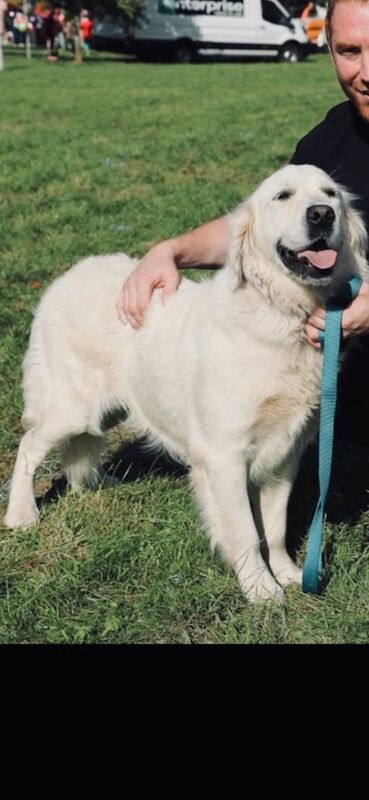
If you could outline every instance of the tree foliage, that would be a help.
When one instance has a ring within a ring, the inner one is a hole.
[[[136,18],[139,14],[143,5],[144,0],[61,0],[60,4],[70,16],[78,16],[82,8],[87,10],[91,13],[92,17],[103,17],[106,15],[121,15],[127,19],[127,21],[131,21]],[[52,0],[52,4],[56,5],[55,0]]]

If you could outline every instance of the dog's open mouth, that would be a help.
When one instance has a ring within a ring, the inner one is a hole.
[[[321,238],[309,245],[307,249],[296,252],[284,247],[281,242],[278,242],[277,249],[280,258],[285,266],[293,271],[301,277],[307,279],[311,278],[319,280],[325,279],[330,277],[336,262],[338,254],[336,250],[329,248],[327,242]]]

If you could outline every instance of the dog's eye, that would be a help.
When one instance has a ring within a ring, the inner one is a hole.
[[[285,190],[278,193],[274,199],[279,200],[286,200],[290,198],[293,192]]]
[[[336,192],[334,189],[330,188],[327,188],[323,190],[325,194],[329,197],[336,197]]]

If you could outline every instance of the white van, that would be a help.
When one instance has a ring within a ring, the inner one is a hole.
[[[187,63],[193,60],[197,54],[240,56],[296,62],[305,57],[309,51],[309,43],[301,21],[292,18],[278,0],[145,0],[141,19],[137,23],[130,43],[131,51],[142,57],[155,54],[163,56],[167,53],[178,62]]]

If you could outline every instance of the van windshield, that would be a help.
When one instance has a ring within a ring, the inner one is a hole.
[[[282,12],[271,0],[262,0],[262,15],[264,20],[271,23],[284,26],[288,25],[289,21],[289,17]]]

